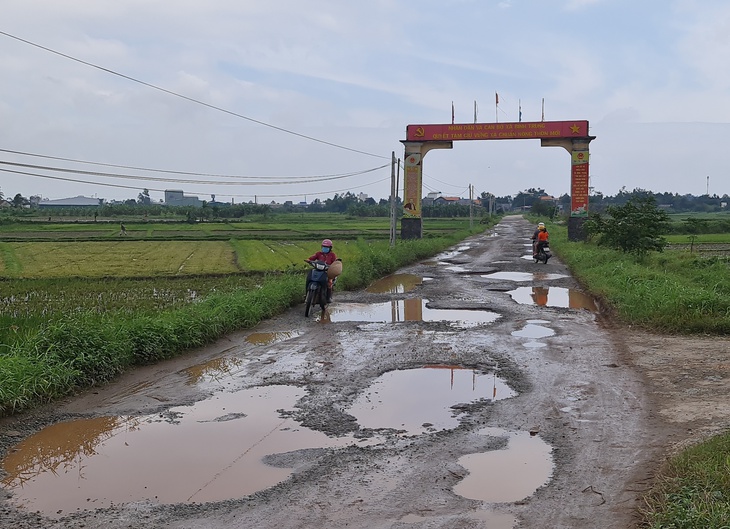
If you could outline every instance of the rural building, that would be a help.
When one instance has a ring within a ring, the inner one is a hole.
[[[164,201],[165,205],[172,206],[187,206],[202,207],[202,201],[196,196],[185,196],[182,190],[165,190],[164,193],[165,196]]]
[[[80,196],[75,197],[51,200],[47,199],[38,201],[38,208],[51,208],[74,207],[97,207],[103,204],[104,200],[99,198]]]

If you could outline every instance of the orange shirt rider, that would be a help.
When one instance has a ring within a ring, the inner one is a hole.
[[[547,230],[544,226],[540,226],[537,236],[536,245],[536,252],[539,253],[540,249],[548,242],[549,236]]]

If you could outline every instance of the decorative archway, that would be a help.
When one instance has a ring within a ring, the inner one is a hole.
[[[453,141],[473,140],[528,139],[540,139],[542,147],[556,146],[565,148],[571,155],[571,209],[568,226],[568,237],[572,240],[584,240],[582,226],[588,214],[589,176],[589,144],[596,137],[588,135],[589,125],[587,120],[571,121],[510,122],[502,123],[407,125],[406,140],[401,140],[405,147],[404,166],[404,207],[401,222],[401,239],[421,238],[423,234],[421,202],[422,192],[423,159],[428,151],[435,149],[453,149]]]

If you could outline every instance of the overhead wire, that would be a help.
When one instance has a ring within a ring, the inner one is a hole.
[[[382,169],[389,166],[388,164],[365,170],[343,174],[335,176],[309,177],[290,177],[290,180],[278,181],[272,181],[268,180],[251,182],[232,181],[197,180],[177,178],[152,177],[136,175],[90,171],[21,163],[5,161],[0,160],[0,164],[31,169],[35,169],[91,176],[95,176],[158,182],[186,183],[216,185],[285,185],[301,183],[309,183],[336,180],[364,174]],[[269,177],[231,177],[229,178],[252,179],[268,178]]]
[[[317,178],[332,177],[361,174],[358,172],[353,172],[315,175],[297,176],[253,176],[196,172],[151,168],[91,161],[40,154],[0,148],[0,152],[25,156],[56,160],[84,164],[135,170],[156,173],[176,174],[188,176],[198,176],[224,178],[259,179],[277,178],[281,179],[294,178]]]

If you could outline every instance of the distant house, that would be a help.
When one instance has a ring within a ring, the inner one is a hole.
[[[437,198],[441,197],[441,192],[431,192],[427,194],[427,196],[422,199],[422,206],[430,206],[434,204],[434,200]]]
[[[166,206],[187,206],[202,207],[202,201],[196,196],[185,196],[182,190],[165,190],[164,193],[165,197],[164,202]]]
[[[450,197],[440,196],[432,201],[434,206],[439,205],[448,205],[459,204],[462,199],[459,197]]]
[[[50,208],[73,207],[97,207],[103,204],[103,199],[91,197],[77,196],[76,197],[51,200],[46,199],[44,200],[40,200],[37,204],[39,208]]]

